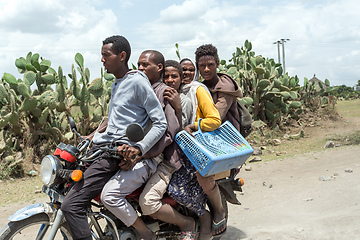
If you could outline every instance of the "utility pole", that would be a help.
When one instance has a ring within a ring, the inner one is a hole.
[[[277,44],[278,52],[278,61],[280,64],[280,49],[279,45],[281,44],[282,45],[283,65],[282,63],[283,67],[283,72],[286,73],[285,68],[285,42],[289,41],[291,39],[281,39],[273,43],[276,44]]]
[[[291,39],[281,39],[282,43],[283,58],[283,63],[284,73],[286,73],[285,68],[285,47],[284,46],[286,41],[289,41]]]
[[[278,54],[278,63],[280,63],[280,46],[278,46],[282,43],[281,42],[280,40],[277,41],[272,44],[277,44]]]

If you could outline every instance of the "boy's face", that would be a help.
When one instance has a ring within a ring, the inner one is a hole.
[[[102,54],[101,62],[103,62],[103,65],[107,72],[110,73],[114,74],[116,76],[117,71],[118,71],[122,61],[121,60],[120,54],[115,54],[112,49],[112,43],[110,43],[102,46],[101,54]]]
[[[218,64],[217,64],[214,56],[208,55],[206,56],[204,56],[200,57],[198,64],[198,68],[201,75],[204,79],[205,81],[213,79],[216,75],[216,70],[218,66]]]
[[[146,53],[142,53],[139,58],[138,63],[138,70],[144,72],[148,78],[151,84],[155,83],[156,81],[160,79],[162,68],[162,64],[155,64],[153,60],[153,54],[150,52]]]
[[[193,81],[195,74],[195,67],[191,61],[186,60],[181,62],[181,66],[183,71],[183,78],[182,82],[185,84],[189,84],[192,80]]]
[[[175,90],[179,90],[181,82],[181,80],[180,75],[177,68],[170,66],[169,66],[165,68],[165,72],[164,77],[163,79],[165,84],[175,89]]]

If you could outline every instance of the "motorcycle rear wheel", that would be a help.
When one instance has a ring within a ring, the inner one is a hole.
[[[50,227],[49,217],[44,213],[38,214],[17,222],[10,222],[4,227],[0,231],[0,240],[8,240],[29,239],[39,239],[39,240],[48,238],[47,237],[46,233],[50,232]],[[57,240],[72,240],[69,228],[66,224],[62,224],[56,235],[54,239]],[[44,233],[42,237],[38,236],[41,229],[45,229],[43,233]]]

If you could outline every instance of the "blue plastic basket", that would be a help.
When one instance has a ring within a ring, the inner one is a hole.
[[[211,132],[202,132],[200,129],[193,134],[195,138],[185,131],[181,131],[176,135],[175,140],[182,150],[202,176],[209,176],[218,173],[243,165],[248,158],[253,154],[253,149],[240,133],[235,128],[228,120],[217,129]]]

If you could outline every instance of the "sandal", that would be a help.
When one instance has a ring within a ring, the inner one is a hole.
[[[195,240],[196,233],[191,231],[182,231],[180,235],[180,240]]]
[[[212,221],[212,227],[213,237],[218,237],[224,235],[227,229],[227,221],[226,217],[224,218],[220,221],[216,223],[217,222]],[[223,227],[224,225],[225,227],[220,233],[216,234],[215,235],[216,230]]]

